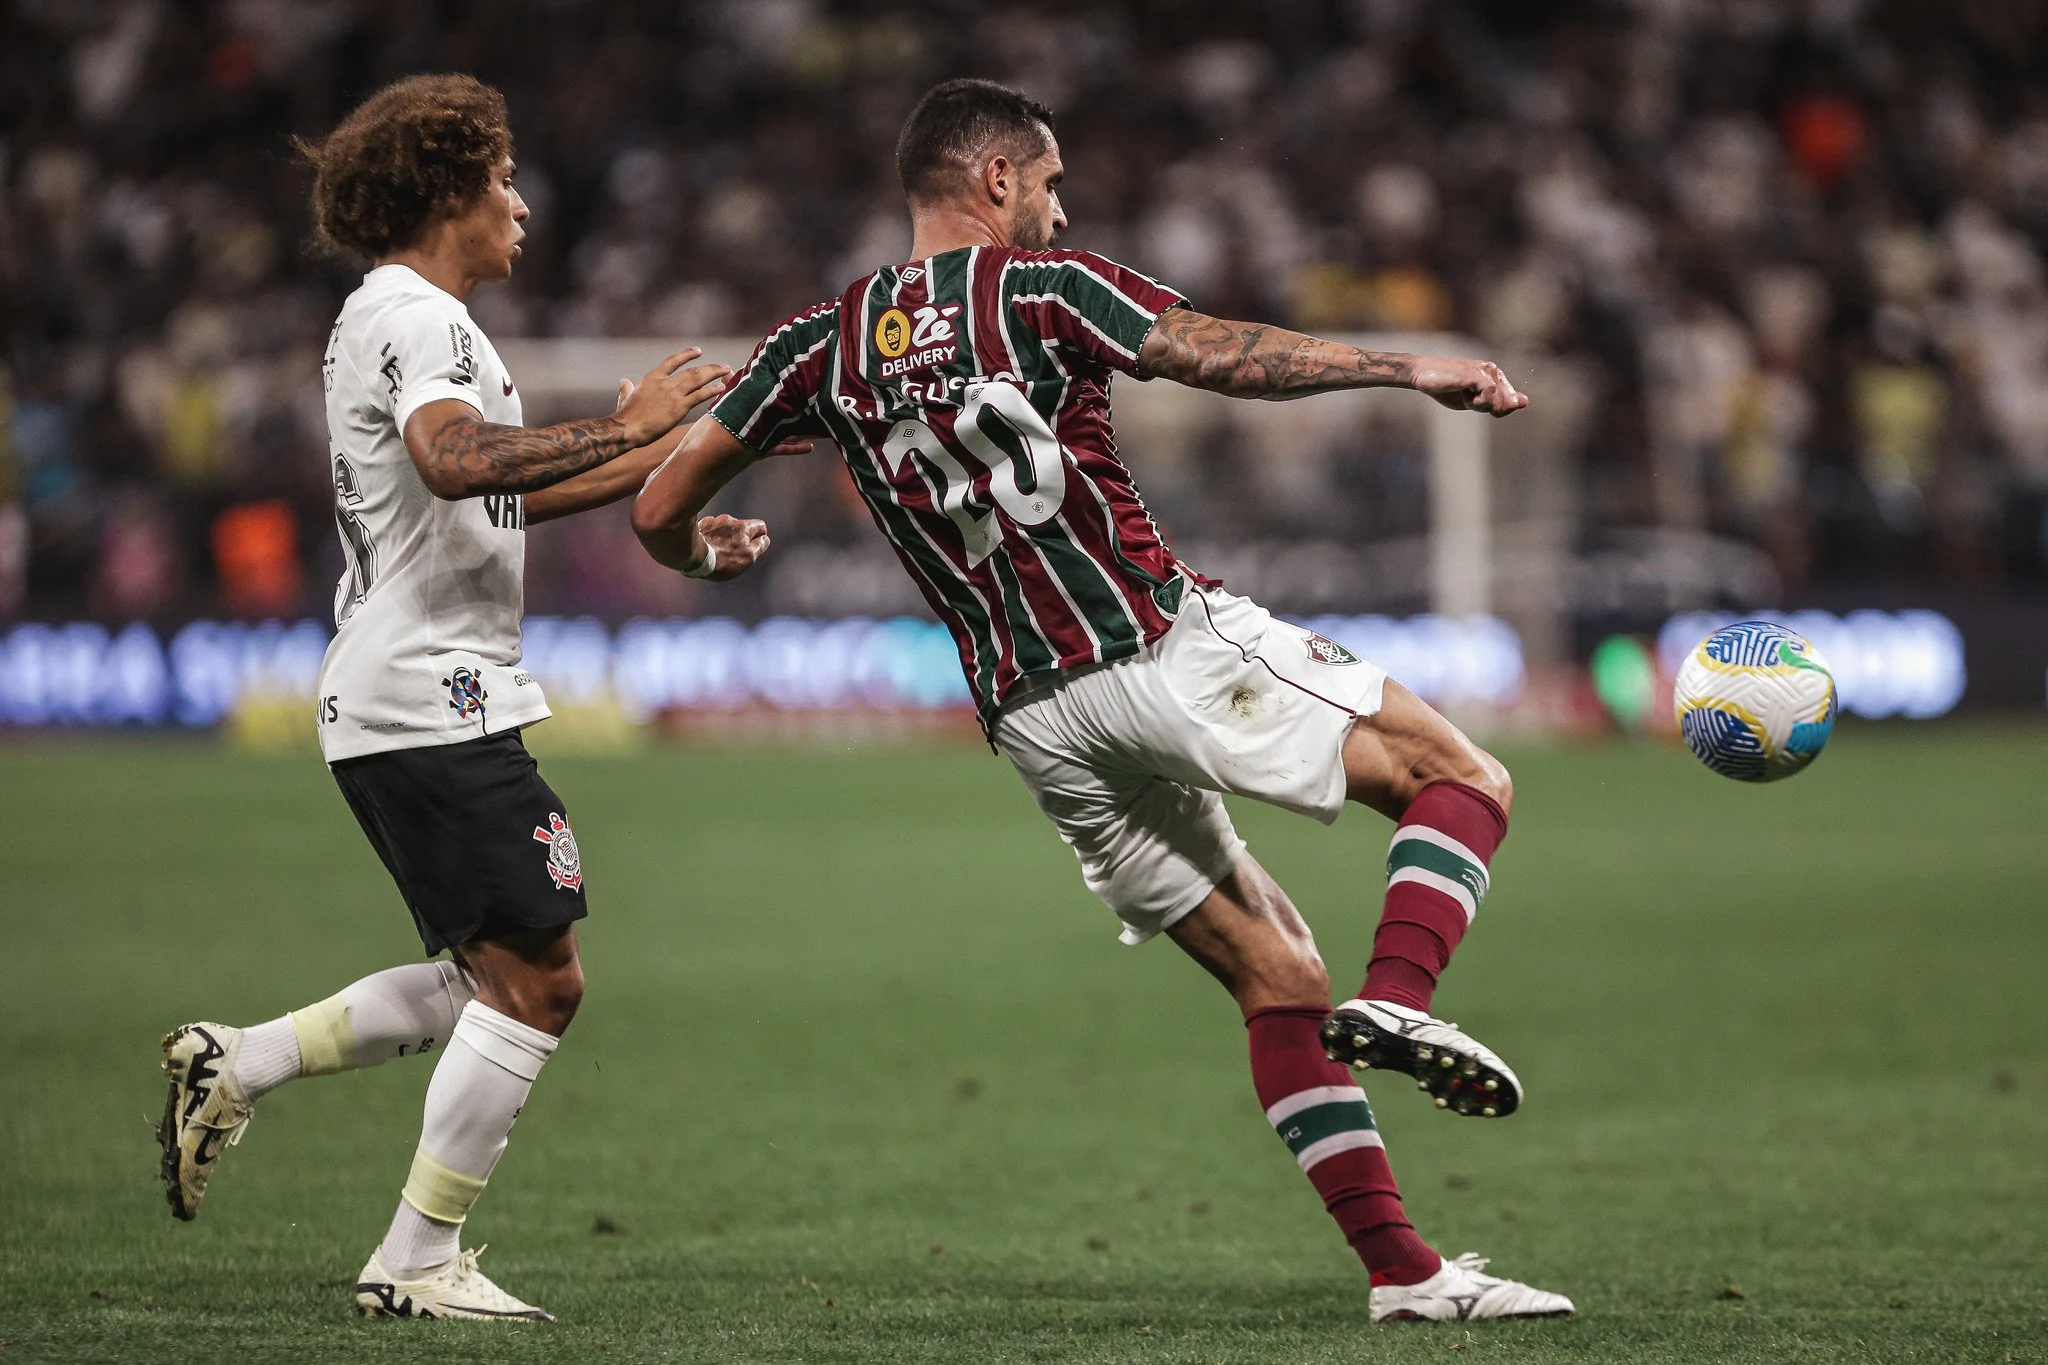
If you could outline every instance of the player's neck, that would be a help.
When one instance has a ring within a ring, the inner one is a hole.
[[[1006,234],[1000,227],[965,209],[948,205],[917,208],[913,210],[913,241],[909,259],[918,260],[947,251],[969,247],[1000,247],[1010,245]]]
[[[406,266],[435,286],[466,304],[467,299],[481,279],[467,270],[460,253],[448,250],[440,243],[431,241],[378,258],[374,264],[379,267],[394,264]]]

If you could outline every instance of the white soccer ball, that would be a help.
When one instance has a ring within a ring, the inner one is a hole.
[[[1742,621],[1716,631],[1689,654],[1674,685],[1674,708],[1680,731],[1692,753],[1716,772],[1741,781],[1773,781],[1801,771],[1817,756],[1830,737],[1838,710],[1836,687],[1829,666],[1809,642],[1794,632],[1766,621]]]

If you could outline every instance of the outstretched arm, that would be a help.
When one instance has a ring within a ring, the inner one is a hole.
[[[1221,320],[1181,307],[1161,313],[1140,350],[1137,372],[1141,378],[1164,377],[1186,385],[1240,397],[1281,401],[1335,390],[1378,387],[1408,387],[1427,394],[1446,407],[1503,416],[1527,406],[1528,401],[1492,362],[1428,357],[1363,350],[1270,325]]]
[[[680,444],[680,435],[670,434],[650,445],[635,448],[599,466],[525,496],[525,519],[528,526],[612,504],[636,493],[651,474]]]
[[[691,425],[678,449],[651,474],[635,501],[631,520],[636,534],[655,561],[690,575],[722,580],[732,578],[752,565],[770,545],[764,522],[699,516],[715,493],[760,457],[715,420],[701,420]]]
[[[715,394],[730,371],[720,364],[683,368],[701,352],[693,347],[667,357],[645,377],[630,398],[611,416],[530,428],[485,422],[468,403],[452,398],[425,403],[407,419],[402,436],[426,487],[437,497],[453,500],[494,493],[528,493],[545,489],[610,462],[629,451],[658,441],[675,427],[696,403]]]

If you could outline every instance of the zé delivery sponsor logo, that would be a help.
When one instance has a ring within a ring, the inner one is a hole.
[[[898,377],[916,370],[952,361],[957,356],[958,340],[952,319],[961,312],[961,304],[920,306],[910,315],[900,308],[890,308],[877,320],[874,331],[874,345],[884,358],[879,377],[886,379]]]

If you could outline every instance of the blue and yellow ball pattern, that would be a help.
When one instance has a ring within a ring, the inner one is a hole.
[[[1804,637],[1767,621],[1742,621],[1717,630],[1693,650],[1680,670],[1674,686],[1674,708],[1681,735],[1694,754],[1712,770],[1737,780],[1757,782],[1778,780],[1803,770],[1819,753],[1831,735],[1838,709],[1835,681],[1826,662]]]

